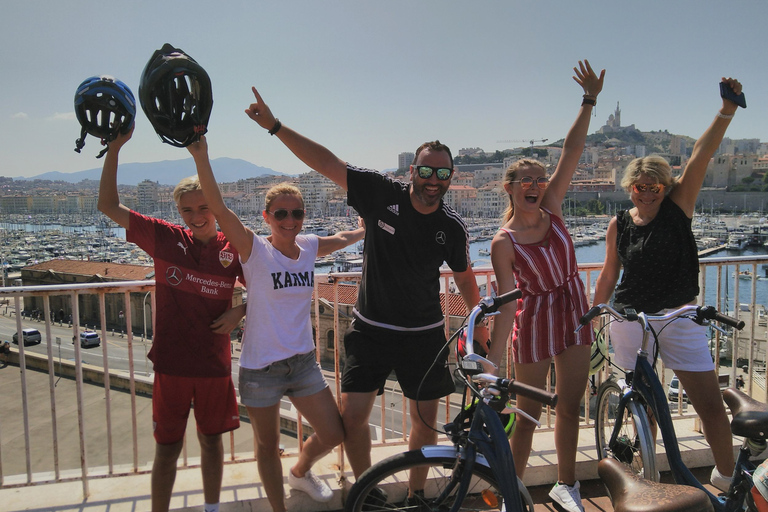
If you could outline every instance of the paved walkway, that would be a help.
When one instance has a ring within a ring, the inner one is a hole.
[[[12,365],[0,368],[0,468],[5,477],[0,484],[0,510],[7,512],[21,510],[66,512],[75,511],[141,512],[149,510],[149,469],[154,449],[151,431],[151,399],[137,395],[136,403],[139,447],[137,475],[132,466],[130,395],[113,390],[111,394],[115,473],[126,476],[109,476],[107,468],[104,388],[89,384],[83,386],[88,450],[90,496],[83,500],[77,420],[75,381],[63,377],[56,383],[58,442],[62,482],[51,484],[27,484],[19,368]],[[52,442],[47,373],[28,370],[27,388],[31,441],[30,446],[32,482],[51,479]],[[255,461],[225,465],[221,512],[270,511],[258,479]],[[534,438],[534,448],[526,474],[526,481],[539,511],[555,509],[546,495],[556,479],[556,459],[552,432],[540,432]],[[577,477],[582,481],[584,504],[587,510],[611,510],[610,502],[597,478],[593,430],[582,429],[577,464]],[[194,429],[192,425],[186,434],[190,441],[187,453],[189,468],[179,469],[171,509],[181,512],[201,511],[203,503]],[[310,512],[340,510],[342,492],[338,483],[341,476],[351,480],[351,474],[340,475],[336,464],[336,454],[331,454],[316,465],[316,472],[338,492],[329,504],[317,504],[302,493],[291,494],[286,484],[287,505],[291,512]],[[711,454],[700,433],[692,432],[692,420],[677,422],[681,448],[690,466],[703,466],[705,477],[711,467]],[[239,458],[252,452],[252,434],[247,422],[234,432],[234,446]],[[374,449],[373,459],[377,460],[404,450],[402,445]],[[284,472],[293,464],[295,455],[284,457]]]

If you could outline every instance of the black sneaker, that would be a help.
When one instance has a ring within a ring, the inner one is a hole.
[[[388,499],[388,494],[383,490],[377,487],[370,490],[363,503],[362,510],[372,512],[382,510],[391,509],[392,507],[387,503]]]
[[[413,495],[406,497],[402,504],[397,508],[411,512],[431,512],[432,508],[425,498],[423,490],[418,490],[413,492]]]

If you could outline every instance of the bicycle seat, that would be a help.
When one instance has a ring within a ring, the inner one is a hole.
[[[606,458],[599,461],[598,466],[598,474],[607,490],[612,501],[614,512],[713,512],[714,508],[707,494],[698,488],[682,485],[657,483],[643,478],[633,473],[630,467],[612,458]]]
[[[741,391],[734,388],[726,388],[723,392],[723,396],[724,400],[731,410],[733,417],[731,424],[731,430],[735,435],[754,439],[765,439],[768,432],[768,405],[753,399]]]

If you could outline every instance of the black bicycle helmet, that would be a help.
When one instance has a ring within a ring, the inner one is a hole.
[[[160,49],[155,51],[143,71],[139,87],[139,98],[143,110],[161,140],[176,147],[185,147],[198,140],[200,136],[206,133],[213,103],[211,83],[207,73],[195,60],[181,50],[167,43]]]
[[[90,77],[81,83],[76,92],[74,102],[76,116],[82,128],[80,138],[76,140],[76,152],[80,153],[85,144],[85,138],[87,134],[100,138],[103,145],[107,146],[96,157],[101,158],[108,150],[108,143],[114,140],[119,133],[128,133],[134,121],[136,112],[136,104],[134,96],[130,89],[121,81],[106,75]]]

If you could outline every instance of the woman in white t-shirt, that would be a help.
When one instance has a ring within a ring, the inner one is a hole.
[[[224,204],[209,162],[205,137],[187,147],[197,166],[198,176],[206,199],[224,234],[239,253],[248,291],[247,312],[240,359],[239,386],[241,401],[247,408],[255,436],[258,471],[274,512],[284,512],[282,464],[279,452],[280,426],[280,400],[286,395],[315,431],[306,441],[296,463],[289,471],[289,485],[308,494],[317,501],[329,501],[333,495],[331,489],[309,470],[315,462],[344,439],[343,424],[334,398],[316,360],[310,320],[310,311],[314,280],[315,257],[326,255],[361,240],[364,235],[364,228],[324,237],[300,234],[304,217],[304,202],[299,188],[287,183],[276,185],[267,192],[263,216],[271,231],[266,237],[256,235]]]

